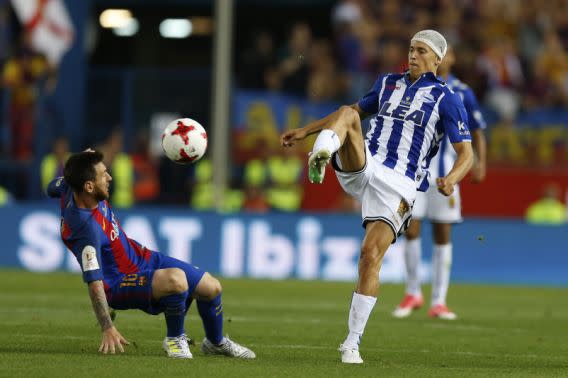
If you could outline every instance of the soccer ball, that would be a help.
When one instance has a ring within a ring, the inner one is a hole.
[[[195,120],[188,118],[177,119],[168,124],[162,135],[162,147],[167,157],[171,160],[177,163],[184,164],[193,163],[200,159],[205,153],[207,146],[207,134],[204,128]]]

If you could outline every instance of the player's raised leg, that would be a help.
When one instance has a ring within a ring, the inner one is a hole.
[[[164,311],[167,329],[167,335],[163,342],[163,348],[169,357],[180,358],[192,358],[186,337],[184,328],[184,324],[186,309],[186,303],[188,296],[188,285],[185,272],[178,268],[168,268],[155,270],[152,280],[152,294],[154,301],[158,301],[159,307]]]
[[[420,284],[419,270],[422,252],[420,235],[421,231],[421,221],[417,219],[413,219],[410,223],[410,225],[405,234],[406,238],[406,242],[404,250],[404,257],[407,276],[406,277],[406,286],[405,295],[402,301],[393,312],[393,316],[397,318],[403,318],[407,317],[415,310],[420,308],[423,304],[423,299]],[[417,199],[415,206],[418,201]]]
[[[377,299],[378,285],[378,275],[385,252],[392,242],[395,237],[393,230],[388,224],[382,221],[376,221],[367,224],[365,237],[363,241],[359,263],[359,277],[356,291],[353,295],[349,312],[348,325],[349,332],[344,342],[340,345],[339,349],[343,363],[364,363],[359,353],[359,345],[368,319]]]
[[[432,305],[428,313],[428,316],[448,320],[453,320],[457,318],[456,314],[449,310],[446,304],[446,298],[449,285],[453,248],[450,241],[451,235],[451,223],[434,223],[434,239],[435,243],[433,248],[432,259]]]
[[[338,152],[343,165],[342,169],[346,172],[358,171],[365,165],[365,154],[364,143],[361,128],[361,116],[362,110],[356,105],[341,107],[336,111],[324,118],[309,124],[302,128],[290,130],[284,133],[281,138],[281,145],[286,146],[291,146],[313,133],[320,132],[315,142],[308,161],[308,175],[311,183],[323,183],[325,168],[329,162],[333,153]]]
[[[206,336],[202,342],[201,349],[204,354],[214,354],[246,359],[254,359],[256,356],[254,352],[228,338],[223,336],[223,309],[221,301],[221,297],[222,287],[218,280],[206,272],[201,279],[192,296],[196,299],[199,313],[202,320]]]

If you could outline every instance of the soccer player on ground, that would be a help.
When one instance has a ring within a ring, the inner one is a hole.
[[[433,224],[433,237],[434,243],[432,255],[432,288],[431,307],[428,313],[430,317],[451,320],[458,318],[446,305],[446,295],[448,290],[452,257],[451,231],[453,223],[461,223],[461,200],[458,184],[453,194],[447,197],[442,195],[431,187],[425,192],[418,192],[412,212],[412,220],[408,229],[405,234],[407,241],[404,251],[407,275],[406,296],[392,314],[399,319],[409,316],[413,310],[420,308],[424,304],[420,286],[419,269],[422,252],[420,235],[421,229],[421,219],[428,218]],[[456,59],[453,50],[450,46],[447,53],[438,69],[438,75],[444,79],[449,87],[460,96],[464,104],[468,118],[468,124],[472,138],[472,144],[476,157],[472,170],[472,180],[477,183],[482,181],[485,177],[486,161],[486,143],[483,130],[486,124],[473,91],[450,73],[452,67]],[[448,148],[448,138],[444,137],[441,143],[440,151],[432,160],[429,168],[431,185],[437,177],[444,177],[455,160],[456,156],[452,148]]]
[[[199,314],[202,320],[206,336],[201,346],[202,353],[241,358],[255,358],[254,352],[223,336],[223,314],[221,300],[221,286],[218,280],[197,267],[157,252],[151,251],[126,235],[122,229],[108,202],[111,177],[102,161],[104,156],[99,152],[88,150],[70,156],[64,167],[64,176],[52,181],[47,188],[48,196],[60,198],[61,214],[61,236],[63,241],[76,257],[82,269],[83,279],[87,284],[94,311],[102,331],[102,340],[99,351],[105,353],[125,352],[123,346],[129,344],[114,326],[109,313],[109,307],[119,310],[139,309],[151,314],[165,313],[167,335],[163,342],[163,348],[169,357],[182,358],[192,358],[184,330],[184,320],[192,299],[196,300]]]
[[[409,71],[399,74],[387,74],[380,76],[369,92],[356,104],[341,107],[326,117],[308,124],[304,127],[285,132],[281,137],[281,144],[287,148],[311,134],[319,132],[308,160],[309,180],[315,183],[323,182],[326,165],[331,161],[343,189],[361,202],[363,223],[365,230],[359,261],[359,278],[351,302],[348,320],[348,335],[339,348],[342,363],[362,363],[359,346],[364,329],[377,298],[379,269],[386,250],[406,228],[410,219],[417,189],[424,191],[428,186],[428,172],[424,169],[437,150],[442,137],[447,134],[458,156],[454,165],[447,175],[436,180],[437,189],[447,197],[453,193],[454,187],[469,171],[473,158],[470,135],[467,126],[467,115],[460,98],[450,90],[444,82],[436,77],[437,68],[446,54],[447,44],[442,34],[432,30],[424,30],[415,34],[410,43],[408,54]],[[362,134],[361,120],[376,113],[365,139]]]

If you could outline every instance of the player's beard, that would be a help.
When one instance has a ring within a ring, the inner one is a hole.
[[[95,187],[95,190],[93,194],[97,202],[98,202],[109,199],[108,189],[106,190],[100,189],[99,187]]]

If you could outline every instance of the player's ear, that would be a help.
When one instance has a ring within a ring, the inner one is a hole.
[[[92,193],[94,189],[94,182],[89,180],[88,180],[84,182],[83,190],[87,193]]]

